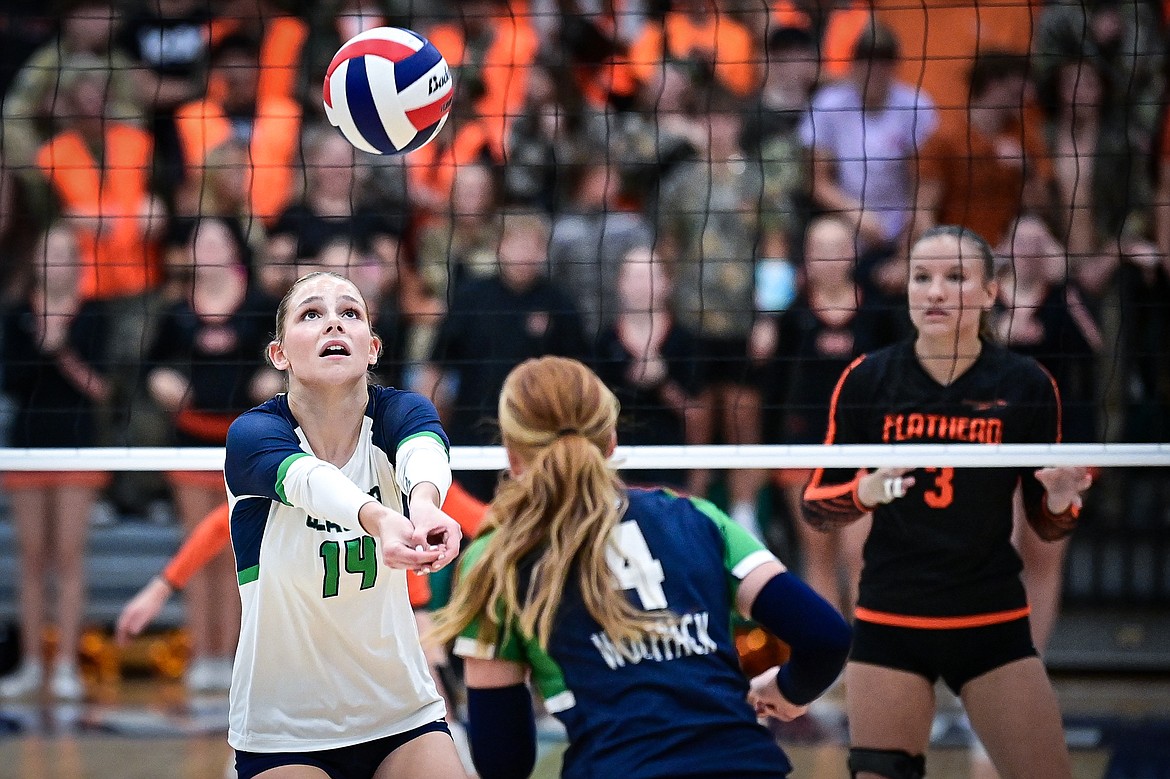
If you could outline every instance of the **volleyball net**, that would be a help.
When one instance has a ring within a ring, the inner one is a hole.
[[[807,3],[800,0],[608,3],[501,0],[486,3],[280,0],[235,18],[208,1],[181,18],[129,13],[130,3],[67,3],[59,28],[19,15],[3,30],[25,61],[6,76],[0,184],[0,289],[7,304],[0,370],[12,407],[0,472],[101,470],[137,476],[110,488],[126,514],[167,495],[158,472],[221,470],[222,448],[172,446],[177,432],[201,434],[254,402],[209,393],[203,423],[165,409],[150,372],[161,366],[185,372],[195,348],[223,354],[221,380],[198,385],[195,397],[258,369],[275,311],[252,311],[234,335],[190,326],[209,297],[281,296],[303,271],[333,269],[356,280],[386,341],[378,381],[433,397],[451,436],[453,469],[473,473],[503,469],[504,455],[476,425],[493,410],[498,379],[519,342],[538,352],[584,355],[621,398],[624,414],[614,463],[633,480],[650,471],[797,472],[817,467],[1016,467],[1076,465],[1101,469],[1070,551],[1067,589],[1075,600],[1111,606],[1170,603],[1170,174],[1170,123],[1164,119],[1166,9],[1144,2]],[[832,385],[852,358],[906,336],[906,258],[910,240],[929,224],[959,222],[981,233],[995,249],[996,299],[987,323],[1000,343],[1037,358],[1054,376],[1064,402],[1065,442],[1058,445],[820,445]],[[358,154],[324,118],[320,80],[340,43],[378,24],[408,27],[428,36],[451,63],[455,89],[451,116],[436,140],[404,158]],[[104,377],[89,448],[43,448],[77,421],[53,394],[78,379],[58,376],[51,392],[43,371],[78,307],[60,282],[71,270],[90,309],[72,334],[74,350]],[[519,239],[529,239],[525,261],[557,291],[534,309],[490,284]],[[660,331],[629,338],[632,318],[667,315],[691,340],[658,342]],[[789,523],[775,478],[763,478],[767,513]],[[719,384],[736,384],[742,396],[708,397]]]

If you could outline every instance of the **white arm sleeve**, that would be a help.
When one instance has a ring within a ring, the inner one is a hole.
[[[335,466],[311,456],[296,458],[289,466],[283,480],[284,494],[288,503],[306,511],[312,516],[351,526],[358,521],[358,511],[368,502],[375,501],[374,497],[364,492],[358,487]]]
[[[448,453],[441,443],[435,438],[429,435],[418,435],[407,440],[397,449],[395,476],[397,484],[408,502],[412,488],[419,483],[428,482],[436,486],[439,492],[439,506],[444,502],[452,481]]]

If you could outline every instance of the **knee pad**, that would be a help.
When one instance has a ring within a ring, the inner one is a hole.
[[[851,776],[856,777],[858,773],[865,772],[877,774],[888,779],[922,779],[925,775],[925,759],[923,755],[912,755],[902,750],[892,750],[857,748],[849,749],[848,766]]]

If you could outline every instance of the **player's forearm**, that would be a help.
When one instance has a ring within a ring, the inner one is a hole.
[[[845,664],[851,641],[851,630],[840,613],[796,576],[786,572],[775,576],[762,588],[752,605],[751,617],[791,647],[791,657],[781,668],[776,680],[783,697],[793,704],[804,705],[819,697],[837,678]]]

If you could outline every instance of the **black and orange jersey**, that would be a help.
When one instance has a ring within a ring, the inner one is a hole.
[[[865,548],[857,617],[868,620],[911,627],[962,627],[1006,621],[1028,613],[1020,577],[1021,563],[1011,543],[1013,494],[1021,486],[1028,519],[1041,536],[1052,540],[1070,531],[1075,521],[1074,511],[1057,517],[1047,511],[1043,488],[1031,468],[966,468],[937,467],[914,470],[915,482],[904,497],[873,509],[874,521]],[[921,366],[911,339],[860,357],[844,371],[832,395],[826,444],[909,443],[988,444],[1057,443],[1061,437],[1061,403],[1055,381],[1036,361],[987,342],[973,366],[948,386],[939,385]],[[804,494],[804,518],[818,527],[854,521],[869,510],[857,498],[857,484],[865,470],[817,469]]]

